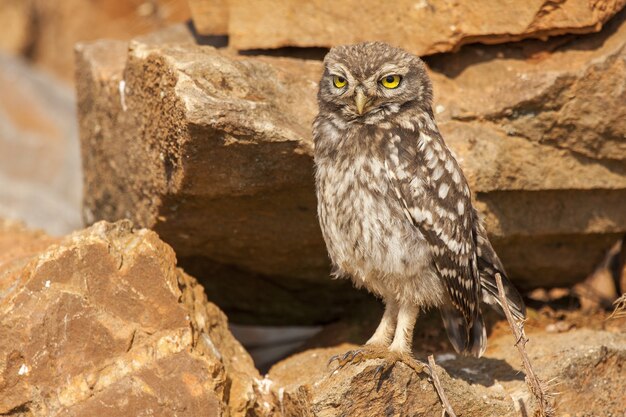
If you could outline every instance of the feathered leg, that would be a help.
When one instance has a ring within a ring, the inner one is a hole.
[[[419,310],[418,307],[413,304],[407,303],[403,303],[399,305],[397,321],[394,338],[389,348],[390,351],[403,354],[411,354],[412,350],[412,345],[413,333],[415,324]]]
[[[381,320],[381,321],[372,337],[366,342],[366,345],[378,345],[386,347],[391,343],[396,327],[398,312],[398,303],[394,300],[387,300],[385,306],[385,311]]]

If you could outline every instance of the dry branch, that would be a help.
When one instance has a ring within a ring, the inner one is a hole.
[[[609,317],[609,319],[614,319],[626,316],[626,294],[625,292],[622,296],[615,300],[613,304],[615,306],[613,311]]]
[[[428,355],[428,363],[430,371],[430,375],[433,380],[434,385],[437,392],[444,408],[446,413],[447,413],[448,417],[456,417],[456,415],[444,392],[443,387],[440,381],[436,372],[435,365],[435,361],[433,355]]]
[[[522,363],[526,373],[525,381],[532,395],[536,398],[539,408],[539,415],[542,417],[550,417],[554,416],[554,409],[551,403],[551,399],[552,395],[548,393],[544,385],[539,379],[534,372],[527,353],[525,347],[528,340],[525,334],[522,320],[519,322],[515,320],[511,312],[505,293],[500,273],[496,273],[496,281],[498,289],[498,297],[511,329],[515,337],[516,341],[515,345],[519,352],[522,359]]]

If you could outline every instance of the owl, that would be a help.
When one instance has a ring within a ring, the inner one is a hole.
[[[419,58],[405,51],[380,42],[333,47],[324,59],[324,72],[320,82],[318,96],[319,112],[313,124],[315,172],[319,222],[333,266],[333,274],[338,277],[349,277],[357,287],[364,287],[384,301],[385,309],[380,324],[366,345],[382,347],[391,352],[410,355],[414,326],[419,313],[431,307],[439,307],[449,339],[457,352],[481,356],[486,346],[486,334],[480,307],[481,301],[500,309],[495,273],[501,274],[512,313],[520,320],[525,317],[525,306],[521,297],[506,277],[504,269],[488,238],[477,212],[472,205],[470,189],[459,165],[442,138],[432,113],[432,86],[424,64]]]

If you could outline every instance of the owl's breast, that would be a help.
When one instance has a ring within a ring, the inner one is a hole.
[[[425,263],[424,257],[427,246],[419,231],[407,220],[385,174],[383,161],[373,155],[342,159],[339,158],[316,160],[317,169],[316,176],[318,203],[318,213],[321,227],[332,262],[349,275],[363,277],[376,273],[381,274],[402,274]]]

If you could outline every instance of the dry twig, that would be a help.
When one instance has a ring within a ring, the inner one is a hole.
[[[539,415],[542,417],[550,417],[554,416],[554,410],[551,401],[552,395],[548,393],[544,385],[535,374],[526,351],[525,346],[528,340],[525,335],[524,330],[524,323],[515,321],[511,312],[505,293],[500,273],[496,273],[496,281],[499,295],[498,297],[502,306],[508,322],[516,340],[515,346],[517,347],[522,359],[522,363],[526,373],[525,381],[531,393],[536,399],[539,406]]]
[[[449,417],[457,417],[453,409],[446,396],[440,381],[436,372],[435,365],[435,361],[433,355],[428,355],[428,363],[430,371],[430,375],[433,380],[434,385],[439,397],[446,412]]]
[[[610,319],[614,319],[622,317],[626,317],[626,293],[625,293],[613,302],[614,307],[615,305],[614,310],[608,318]]]

